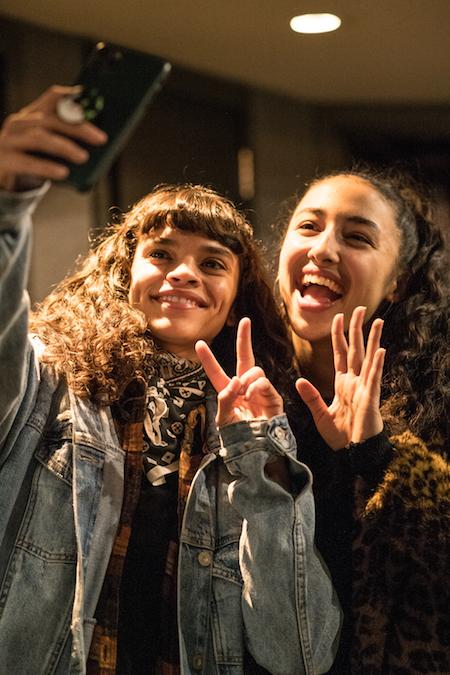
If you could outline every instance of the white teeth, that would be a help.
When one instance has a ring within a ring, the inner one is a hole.
[[[181,296],[177,296],[171,295],[169,296],[160,296],[159,298],[160,302],[183,304],[189,307],[198,307],[199,305],[197,302],[190,298],[188,298]]]
[[[343,288],[334,281],[330,279],[317,274],[304,274],[302,282],[304,287],[310,284],[320,285],[328,287],[329,289],[338,294],[343,295]]]

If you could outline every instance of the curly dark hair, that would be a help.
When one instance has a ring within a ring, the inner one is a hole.
[[[251,317],[255,358],[276,385],[282,390],[284,377],[291,359],[289,342],[273,298],[260,243],[254,239],[251,226],[230,201],[205,186],[187,185],[159,185],[140,201],[117,223],[110,226],[90,253],[78,263],[77,271],[61,282],[56,288],[36,309],[31,318],[31,330],[38,334],[45,345],[43,361],[49,364],[62,376],[77,395],[104,403],[112,403],[118,400],[126,384],[136,376],[149,377],[153,368],[155,346],[143,314],[128,303],[131,267],[139,237],[168,225],[183,231],[193,232],[218,241],[234,252],[238,256],[240,271],[238,291],[232,310],[236,325],[243,316]],[[225,326],[211,346],[222,364],[234,373],[234,348],[236,327]]]
[[[389,433],[398,433],[408,428],[418,435],[433,448],[441,452],[448,452],[448,423],[450,386],[449,313],[449,258],[444,235],[433,214],[433,204],[429,190],[406,172],[395,168],[380,169],[359,164],[348,170],[340,170],[317,177],[309,184],[303,194],[318,182],[337,176],[351,176],[367,181],[393,207],[401,239],[398,267],[398,288],[395,304],[383,302],[371,318],[382,317],[384,321],[383,345],[387,348],[382,389],[382,414]]]

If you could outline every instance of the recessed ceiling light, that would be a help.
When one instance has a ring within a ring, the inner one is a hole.
[[[306,14],[293,17],[290,22],[290,26],[293,31],[300,33],[305,33],[309,34],[330,32],[339,28],[341,24],[341,19],[336,15],[328,13],[316,13],[314,14]]]

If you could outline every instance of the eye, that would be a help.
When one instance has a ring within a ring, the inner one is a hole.
[[[365,244],[370,246],[374,246],[372,241],[366,234],[358,232],[351,232],[347,234],[346,235],[346,239],[351,240],[349,241],[354,242],[359,245],[363,245]]]
[[[150,258],[154,260],[170,260],[171,256],[170,255],[166,250],[162,249],[151,249],[146,252],[145,253],[145,257]]]
[[[202,266],[209,270],[215,271],[226,270],[226,266],[222,260],[215,258],[208,258],[202,262]]]
[[[296,231],[300,230],[302,234],[306,232],[310,232],[313,233],[319,230],[319,226],[318,223],[311,221],[300,221],[296,226]]]

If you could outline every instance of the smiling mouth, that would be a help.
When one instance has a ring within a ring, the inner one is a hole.
[[[323,276],[316,274],[305,274],[302,279],[302,282],[299,289],[302,298],[308,299],[318,304],[329,304],[338,300],[343,296],[344,290],[341,285],[335,281]]]
[[[173,295],[163,295],[153,298],[161,304],[168,304],[175,307],[176,306],[188,309],[199,308],[203,308],[207,305],[199,301],[189,297]]]

